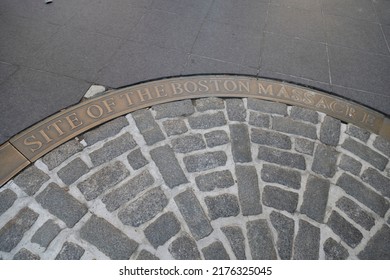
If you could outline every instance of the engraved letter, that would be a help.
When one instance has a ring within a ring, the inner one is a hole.
[[[52,139],[42,130],[40,130],[39,133],[43,136],[47,143],[51,142],[53,139]]]
[[[234,81],[230,80],[225,80],[223,84],[223,85],[227,92],[228,91],[237,91],[237,85]],[[230,87],[229,85],[230,83]]]
[[[107,110],[108,113],[111,113],[113,111],[112,108],[113,107],[115,106],[115,103],[113,98],[109,98],[107,99],[102,101]]]
[[[82,125],[83,123],[83,122],[79,120],[76,114],[77,113],[73,113],[65,117],[69,124],[71,128],[71,130],[72,130]]]
[[[57,121],[53,123],[48,126],[47,127],[48,131],[52,125],[52,127],[54,127],[57,132],[58,132],[59,136],[63,135],[64,133],[57,124],[58,123],[62,123],[62,121],[61,120],[57,120]]]
[[[100,118],[103,114],[103,109],[98,105],[95,104],[90,106],[87,109],[87,115],[92,118],[95,119]],[[95,110],[92,109],[96,108],[95,109]],[[93,112],[94,111],[96,112]]]
[[[258,93],[261,94],[265,95],[269,95],[273,96],[274,95],[273,92],[273,88],[271,84],[266,87],[266,90],[264,87],[262,83],[260,82],[258,82]]]
[[[241,93],[243,90],[242,91],[243,87],[246,91],[247,92],[249,93],[250,92],[250,88],[249,81],[238,81],[239,92],[240,91]]]
[[[126,94],[121,94],[120,96],[121,98],[125,97],[128,104],[128,106],[134,105],[133,104],[133,103],[130,97],[129,93],[124,93]],[[130,94],[133,94],[131,91]]]
[[[174,93],[174,95],[181,94],[183,93],[183,88],[182,90],[181,84],[177,83],[171,83],[172,89]]]
[[[167,94],[164,89],[164,86],[162,85],[158,85],[154,87],[157,94],[158,99],[159,98],[163,96],[167,96]]]
[[[188,81],[184,83],[184,90],[189,93],[193,93],[197,91],[198,90],[197,85],[197,84],[191,81]],[[190,88],[189,86],[190,84]]]
[[[199,91],[201,92],[205,92],[209,91],[209,87],[206,84],[207,81],[203,80],[199,80],[198,83],[199,87]]]
[[[42,146],[43,145],[41,141],[35,140],[37,138],[33,135],[31,136],[30,136],[24,139],[23,143],[27,146],[36,145],[36,147],[34,148],[30,148],[31,152],[34,152],[40,149]],[[29,140],[30,139],[32,140]]]
[[[144,102],[145,101],[144,97],[148,98],[146,99],[148,100],[152,99],[152,97],[150,93],[149,88],[145,88],[143,93],[142,89],[137,89],[136,92],[137,92],[139,97],[141,100],[141,102]]]

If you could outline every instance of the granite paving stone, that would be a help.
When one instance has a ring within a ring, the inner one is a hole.
[[[14,255],[13,260],[39,260],[40,258],[39,256],[24,248],[22,248]]]
[[[121,129],[125,127],[129,124],[126,118],[124,117],[119,117],[99,126],[83,134],[82,134],[81,138],[85,140],[88,145],[92,145],[97,142],[117,134],[121,131]]]
[[[210,110],[216,110],[223,109],[225,108],[225,104],[223,99],[215,97],[211,97],[207,98],[195,99],[195,106],[197,111],[202,112]]]
[[[196,184],[200,191],[212,191],[216,188],[227,188],[233,186],[235,183],[232,174],[229,170],[225,170],[223,171],[217,171],[209,173],[195,177]]]
[[[374,141],[373,144],[374,147],[380,151],[385,155],[389,157],[390,157],[390,141],[386,140],[382,137],[381,136],[377,136]]]
[[[335,175],[337,167],[337,165],[336,165],[339,154],[334,147],[326,145],[320,144],[318,144],[315,150],[313,163],[311,169],[318,174],[331,178]]]
[[[215,168],[220,166],[224,166],[226,164],[227,158],[226,154],[224,152],[220,151],[217,151],[213,152],[207,152],[202,154],[198,154],[184,157],[184,163],[188,172],[199,172]]]
[[[258,111],[263,113],[276,114],[286,116],[287,114],[287,105],[285,104],[256,99],[250,98],[248,98],[248,104],[247,102],[248,109]]]
[[[371,135],[369,131],[366,130],[351,124],[348,124],[346,133],[351,136],[360,140],[366,143]]]
[[[287,191],[277,187],[267,185],[266,187],[265,185],[262,195],[262,201],[265,206],[271,207],[279,210],[286,211],[292,213],[294,213],[297,207],[299,195],[296,193],[289,191]]]
[[[317,133],[315,125],[304,123],[287,118],[279,117],[273,117],[272,122],[272,128],[278,131],[292,134],[305,137],[312,139],[317,139]]]
[[[298,152],[309,155],[313,155],[315,146],[315,144],[314,142],[304,138],[296,138],[295,141],[295,150]]]
[[[179,232],[181,227],[179,222],[176,217],[172,212],[169,212],[164,214],[159,217],[144,230],[145,235],[154,248],[156,248],[164,244],[171,238]]]
[[[184,133],[188,131],[188,129],[184,121],[180,119],[175,119],[173,120],[165,120],[163,123],[163,125],[164,129],[168,136],[177,135],[183,134]]]
[[[49,180],[49,176],[39,169],[36,166],[32,165],[19,174],[14,178],[14,182],[26,193],[29,195],[34,195],[41,187],[45,182]]]
[[[74,243],[70,242],[65,242],[63,245],[63,246],[58,254],[55,259],[58,260],[78,260],[81,258],[85,251],[85,249]]]
[[[236,99],[232,98],[234,99],[226,99],[226,109],[229,121],[237,121],[242,122],[246,120],[246,109],[245,107],[242,99]]]
[[[142,153],[143,152],[139,149],[136,149],[128,154],[127,158],[130,165],[134,170],[137,170],[143,167],[149,163]]]
[[[60,169],[57,173],[60,179],[67,185],[69,185],[73,183],[78,180],[78,179],[89,171],[89,168],[83,160],[79,158],[76,158],[67,164],[67,165]]]
[[[351,173],[355,175],[359,175],[362,168],[362,163],[359,161],[347,155],[343,154],[342,153],[341,159],[339,165],[340,168]]]
[[[262,219],[257,219],[259,220],[250,221],[246,223],[247,231],[247,236],[252,257],[253,260],[264,260],[277,259],[277,255],[275,250],[274,241],[270,230],[266,220]]]
[[[245,237],[243,233],[241,228],[237,226],[225,226],[227,227],[222,227],[221,230],[224,234],[228,240],[231,247],[237,259],[238,260],[242,260],[246,259],[245,246]]]
[[[188,119],[189,124],[192,129],[204,129],[222,126],[226,124],[226,120],[224,115],[223,112],[219,112],[215,113],[209,114],[204,114],[197,116],[190,116]]]
[[[346,197],[342,197],[336,202],[336,206],[341,210],[350,218],[357,223],[367,230],[369,230],[373,227],[375,223],[375,219],[371,214],[364,210],[357,204],[350,199]]]
[[[251,162],[252,160],[249,133],[248,128],[246,124],[231,124],[230,126],[229,124],[231,143],[233,158],[233,160],[237,163]]]
[[[186,234],[183,234],[183,235],[175,239],[169,246],[169,252],[170,252],[174,259],[181,260],[199,260],[201,259],[199,250],[198,249],[196,242],[190,236]]]
[[[249,124],[254,126],[259,127],[269,128],[270,126],[270,116],[266,114],[251,112],[250,111],[249,118]]]
[[[290,113],[290,117],[297,120],[300,120],[316,124],[318,123],[318,119],[319,117],[317,112],[312,110],[300,107],[294,106],[292,106],[291,109]]]
[[[390,257],[390,227],[386,225],[383,225],[379,231],[372,237],[364,249],[364,250],[359,253],[358,256],[361,259],[380,260],[378,259],[384,260],[388,260]]]
[[[223,145],[228,143],[229,142],[229,138],[228,134],[224,131],[220,130],[216,130],[204,134],[205,139],[208,147],[211,148],[217,146]]]
[[[216,219],[225,217],[236,216],[238,215],[240,211],[237,197],[235,195],[229,194],[224,194],[213,197],[209,196],[205,197],[205,201],[211,221]]]
[[[388,198],[390,198],[390,178],[385,177],[385,176],[380,173],[375,169],[369,167],[369,168],[365,170],[361,176],[362,180],[366,182],[372,186],[384,196]]]
[[[195,111],[194,107],[191,100],[182,100],[184,101],[180,101],[172,102],[164,104],[156,105],[151,108],[155,111],[156,111],[156,119],[169,118],[179,117],[192,115]]]
[[[193,151],[200,150],[206,148],[206,144],[201,134],[190,134],[192,135],[187,135],[173,139],[171,143],[173,148],[174,152],[179,153],[188,153]]]
[[[325,242],[323,246],[323,247],[325,254],[325,258],[328,260],[344,260],[348,258],[349,257],[349,253],[348,252],[342,245],[331,238],[328,238]]]
[[[238,192],[239,202],[241,207],[241,211],[244,216],[256,215],[262,213],[262,207],[260,201],[261,201],[259,185],[257,172],[255,166],[243,166],[237,165],[235,169],[236,176],[237,180]]]
[[[278,164],[283,166],[304,170],[306,169],[306,163],[305,159],[302,155],[288,152],[268,147],[264,146],[259,146],[258,153],[258,159],[266,161],[270,163]]]
[[[138,260],[158,260],[160,259],[148,251],[147,250],[143,250],[138,254],[137,259]]]
[[[332,211],[332,213],[329,218],[327,222],[327,224],[333,231],[335,233],[345,242],[351,247],[354,248],[360,243],[363,237],[362,233],[357,229],[337,212],[336,211]]]
[[[17,196],[14,192],[9,189],[7,189],[5,190],[0,192],[0,215],[1,215],[5,212],[13,205],[17,198]]]
[[[291,138],[286,135],[276,132],[268,130],[261,129],[257,129],[253,128],[252,130],[251,128],[251,140],[253,143],[270,146],[282,149],[287,149],[287,150],[291,149]]]
[[[317,227],[303,220],[299,220],[299,227],[297,235],[294,242],[293,255],[293,259],[300,260],[309,260],[318,259],[319,254],[320,240],[320,229]]]
[[[202,249],[202,252],[206,260],[230,260],[230,258],[224,247],[222,242],[220,241],[216,241]]]
[[[280,258],[284,260],[288,260],[291,259],[292,253],[294,234],[294,221],[290,218],[287,217],[280,213],[273,211],[270,215],[270,222],[277,232],[277,238],[276,247],[278,251]]]
[[[48,246],[54,238],[58,235],[61,230],[61,228],[52,220],[48,220],[39,228],[31,238],[31,242],[39,244],[42,247],[48,247]]]
[[[74,139],[63,144],[49,153],[42,157],[42,161],[48,166],[49,170],[51,170],[59,165],[71,156],[83,150],[83,148],[82,144],[78,141]]]
[[[140,110],[132,113],[133,118],[147,145],[152,145],[165,139],[165,137],[161,129],[158,125],[154,119],[150,110]]]
[[[337,146],[338,142],[339,142],[340,136],[341,121],[331,117],[327,116],[325,116],[324,120],[321,126],[320,135],[320,141],[324,144],[332,146]]]

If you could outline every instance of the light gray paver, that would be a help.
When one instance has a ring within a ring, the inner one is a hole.
[[[299,220],[299,226],[298,233],[295,239],[294,244],[294,250],[293,259],[298,259],[307,260],[318,259],[319,254],[320,238],[320,229],[307,222],[303,220]]]
[[[34,165],[29,167],[22,172],[14,178],[14,182],[25,192],[29,195],[33,195],[39,190],[43,183],[44,183],[49,180],[49,176],[35,166]]]
[[[159,217],[144,230],[145,235],[154,248],[156,248],[164,244],[172,237],[177,234],[180,230],[180,223],[172,212],[169,212],[164,214]]]
[[[230,226],[226,227],[220,228],[225,235],[228,240],[231,247],[235,255],[238,260],[242,260],[246,259],[245,246],[245,238],[240,227],[236,226]]]
[[[39,244],[41,246],[46,248],[50,243],[58,234],[61,230],[61,228],[52,220],[48,220],[39,228],[31,238],[31,242]]]
[[[277,259],[273,238],[269,228],[266,220],[259,219],[254,221],[247,222],[248,241],[252,257],[252,259],[256,260],[269,259]]]
[[[65,242],[62,248],[56,257],[56,260],[78,260],[81,258],[85,251],[84,249],[76,244],[69,242]]]
[[[12,191],[8,189],[4,190],[5,191],[0,192],[0,215],[1,215],[9,209],[14,203],[17,198],[17,195]]]
[[[209,216],[213,220],[223,217],[237,216],[239,213],[239,206],[237,197],[233,195],[229,194],[223,194],[218,196],[212,197],[206,197],[205,200],[206,205],[208,209]]]
[[[244,216],[255,215],[262,213],[262,208],[261,203],[260,192],[258,182],[258,178],[256,170],[254,166],[236,166],[236,171],[238,190],[239,201],[241,206],[241,211]]]
[[[232,144],[232,152],[234,161],[238,163],[251,162],[252,160],[252,156],[250,146],[250,142],[249,133],[247,125],[243,124],[231,124],[233,125],[229,125],[231,142]]]
[[[204,257],[207,260],[229,260],[230,258],[225,249],[221,241],[216,241],[204,248],[202,250]]]
[[[169,247],[169,251],[175,259],[180,260],[199,260],[200,258],[200,253],[197,247],[196,241],[191,238],[191,237],[186,234],[179,237],[172,242]]]

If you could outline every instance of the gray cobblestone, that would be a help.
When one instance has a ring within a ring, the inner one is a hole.
[[[266,113],[275,114],[277,114],[285,116],[287,115],[287,105],[280,103],[272,102],[258,99],[248,98],[248,104],[247,102],[248,109],[249,109]]]
[[[365,145],[358,142],[350,138],[347,138],[342,145],[342,149],[343,148],[351,152],[372,165],[378,169],[382,171],[384,170],[386,166],[389,161],[389,159],[371,149]]]
[[[217,146],[226,144],[229,142],[229,138],[228,134],[224,131],[220,130],[215,131],[209,132],[204,135],[206,140],[207,146],[211,148]]]
[[[23,171],[18,175],[14,178],[14,182],[26,193],[31,196],[35,194],[40,188],[42,184],[49,180],[50,177],[42,171],[33,165]]]
[[[114,186],[127,177],[130,173],[126,168],[121,162],[113,162],[93,174],[87,179],[77,185],[77,186],[84,196],[88,201],[96,198],[105,191],[110,188]]]
[[[260,194],[258,179],[256,168],[253,166],[236,166],[236,173],[238,189],[238,195],[242,213],[244,216],[255,215],[262,213],[262,207],[260,201],[261,201]]]
[[[74,139],[63,144],[49,153],[42,157],[42,161],[46,164],[49,170],[51,170],[56,167],[58,166],[64,161],[73,155],[83,150],[83,145],[78,141]]]
[[[288,152],[268,147],[263,146],[259,146],[258,159],[277,164],[302,170],[306,170],[306,164],[305,159],[302,155]]]
[[[370,132],[361,128],[354,126],[356,125],[348,124],[346,133],[353,137],[358,139],[364,142],[367,142],[370,136]]]
[[[174,259],[181,260],[200,260],[201,258],[199,250],[198,250],[196,242],[191,237],[186,234],[180,236],[176,239],[170,244],[168,249]]]
[[[280,188],[272,186],[265,186],[262,195],[262,201],[264,205],[280,210],[284,210],[291,213],[294,213],[297,207],[298,201],[298,194],[290,191],[286,191]]]
[[[369,230],[373,227],[375,223],[375,219],[372,216],[372,215],[365,211],[358,205],[354,202],[348,198],[344,197],[342,197],[336,202],[336,206],[346,214],[350,218],[367,230]]]
[[[233,125],[229,125],[231,142],[232,152],[234,161],[239,163],[250,162],[252,161],[252,156],[251,151],[249,134],[247,125],[245,124],[231,124]]]
[[[136,147],[137,145],[133,138],[129,133],[126,133],[104,144],[103,147],[90,153],[90,157],[93,164],[96,166],[109,161],[130,150]]]
[[[138,254],[137,259],[138,260],[158,260],[160,259],[148,251],[147,250],[143,250]]]
[[[20,250],[14,255],[13,260],[38,260],[41,258],[38,255],[34,254],[30,251],[24,248],[23,248]]]
[[[198,150],[205,149],[206,145],[201,134],[191,134],[193,135],[188,135],[181,137],[173,139],[172,142],[173,150],[177,153],[187,153]]]
[[[390,230],[389,226],[385,225],[383,225],[381,229],[373,236],[366,246],[364,250],[359,253],[358,256],[360,259],[379,260],[379,259],[384,260],[389,260],[390,258]]]
[[[4,190],[5,191],[0,192],[0,215],[1,215],[5,212],[13,205],[17,198],[17,195],[12,191],[8,189]]]
[[[292,134],[312,139],[317,139],[317,134],[315,125],[299,122],[301,121],[296,121],[288,118],[280,117],[273,117],[272,122],[272,128],[278,131]]]
[[[206,260],[229,260],[230,258],[225,249],[221,241],[216,241],[201,250]]]
[[[226,164],[227,158],[226,154],[224,152],[220,151],[215,151],[217,152],[208,152],[201,154],[193,155],[184,157],[184,163],[188,172],[198,172],[207,170],[218,167],[219,166],[223,166]]]
[[[166,184],[171,188],[178,186],[182,184],[189,183],[184,173],[179,164],[171,147],[167,145],[160,147],[156,148],[150,151],[150,154],[153,160],[156,164]]]
[[[354,248],[360,243],[363,237],[362,233],[357,229],[338,213],[336,211],[332,211],[332,213],[327,222],[327,224],[333,231],[335,233],[346,243],[351,247]]]
[[[106,205],[107,210],[111,212],[119,208],[120,206],[136,197],[140,193],[145,190],[149,187],[154,183],[154,179],[150,173],[146,170],[138,175],[127,181],[120,187],[112,191],[106,195],[102,198],[102,202]]]
[[[314,158],[312,166],[312,171],[313,171],[318,174],[331,178],[335,175],[337,168],[337,161],[339,154],[334,147],[329,146],[321,144],[318,144],[315,151]]]
[[[130,225],[134,227],[137,227],[146,222],[150,220],[163,210],[168,203],[168,200],[163,191],[159,188],[155,188],[150,190],[142,196],[127,206],[118,213],[118,216],[122,223],[126,225]]]
[[[238,261],[239,260],[244,260],[246,259],[245,246],[245,238],[240,227],[236,226],[229,226],[225,227],[220,228],[228,240],[231,247]]]
[[[374,147],[380,151],[385,155],[389,157],[390,157],[390,141],[387,140],[380,136],[377,136],[374,141],[373,144]]]
[[[351,176],[345,173],[343,173],[337,181],[337,185],[343,189],[346,193],[352,196],[382,217],[383,217],[389,208],[389,203],[381,196],[375,192],[369,189],[362,183]]]
[[[328,145],[335,146],[338,144],[340,137],[341,121],[331,117],[327,116],[325,116],[324,120],[321,126],[320,133],[320,141],[325,144]]]
[[[299,227],[297,235],[294,244],[294,248],[293,259],[304,260],[314,260],[318,259],[319,255],[320,237],[320,229],[309,223],[303,220],[299,220]]]
[[[143,155],[140,149],[137,149],[133,151],[129,153],[129,154],[127,157],[129,163],[131,167],[135,170],[137,170],[148,164],[148,162],[146,158]]]
[[[147,145],[152,145],[165,139],[165,137],[163,133],[158,125],[154,119],[151,112],[148,110],[139,110],[137,111],[132,113],[132,115],[138,128],[144,139]]]
[[[188,131],[188,129],[184,121],[180,119],[178,120],[167,120],[163,122],[163,125],[164,129],[168,136],[177,135],[183,134],[184,133]]]
[[[65,190],[54,183],[50,183],[46,189],[41,192],[36,198],[36,200],[41,206],[60,219],[70,228],[71,228],[88,212],[87,207],[65,191]]]
[[[206,98],[196,99],[195,102],[196,109],[200,112],[203,112],[209,110],[213,110],[224,109],[225,107],[225,105],[223,99],[214,97],[209,97],[211,98]]]
[[[242,100],[243,99],[238,99],[234,98],[232,99],[226,99],[226,104],[227,108],[226,109],[229,121],[235,121],[244,122],[246,119],[246,109]]]
[[[363,173],[361,177],[362,179],[373,187],[383,195],[386,197],[390,198],[390,179],[384,176],[376,170],[372,168],[367,168]]]
[[[295,141],[295,150],[298,152],[309,155],[313,155],[315,144],[315,143],[307,139],[303,138],[296,138]]]
[[[291,149],[291,142],[290,137],[287,136],[277,132],[260,129],[252,129],[251,132],[251,140],[253,143],[265,145],[283,149]]]
[[[144,230],[145,235],[153,247],[156,248],[166,243],[166,242],[180,231],[180,223],[172,212],[169,212],[164,214],[159,217]]]
[[[157,111],[156,112],[156,119],[167,118],[171,118],[183,116],[188,116],[194,113],[195,111],[194,107],[191,100],[183,100],[181,101],[171,102],[163,104],[153,106],[153,110]]]
[[[213,172],[206,174],[197,176],[195,179],[197,185],[200,191],[211,191],[215,189],[216,188],[226,188],[230,187],[234,185],[234,180],[230,171],[229,170],[225,170],[223,171],[219,171]]]
[[[276,247],[278,251],[280,258],[284,260],[288,260],[291,259],[292,253],[294,234],[294,221],[290,218],[287,217],[280,213],[273,211],[270,215],[270,220],[273,226],[277,232],[277,240]]]
[[[67,185],[69,185],[73,183],[78,180],[78,179],[89,171],[89,169],[85,162],[79,158],[76,158],[58,171],[58,175],[63,182]]]
[[[80,237],[93,245],[110,258],[113,259],[122,260],[129,259],[131,255],[135,252],[139,244],[133,240],[128,238],[127,236],[104,219],[93,215],[83,226],[80,231]]]
[[[238,215],[240,211],[237,197],[231,194],[222,194],[222,195],[211,197],[210,196],[205,198],[205,202],[208,209],[209,216],[213,220],[223,217],[237,216]]]
[[[328,260],[344,260],[348,258],[349,254],[347,250],[340,244],[333,239],[332,238],[328,238],[325,242],[323,246],[323,247],[325,254],[325,258]]]
[[[25,207],[25,208],[21,209],[16,216],[5,224],[0,230],[0,251],[9,252],[18,245],[17,244],[22,240],[25,233],[30,229],[37,219],[39,215],[29,208]]]
[[[250,221],[246,223],[247,231],[247,235],[250,249],[253,260],[264,260],[277,259],[277,255],[275,249],[274,243],[271,232],[269,228],[266,220],[262,219],[257,219],[259,220]]]
[[[270,116],[265,114],[250,112],[249,119],[249,124],[254,126],[259,127],[269,128],[270,126]]]
[[[340,161],[339,167],[344,170],[349,172],[355,175],[359,175],[360,172],[362,167],[362,163],[349,156],[343,154]]]
[[[69,242],[65,242],[63,245],[63,246],[58,254],[55,259],[58,260],[78,260],[81,258],[85,251],[83,248],[76,244]]]
[[[121,130],[123,128],[129,124],[126,118],[124,117],[119,117],[100,126],[92,130],[85,133],[80,137],[85,140],[88,145],[92,145],[97,142],[107,138],[115,135],[119,133]]]
[[[191,116],[188,118],[189,124],[192,129],[205,129],[222,126],[226,124],[226,120],[224,115],[223,112],[216,112],[218,113],[209,114],[205,114],[198,116]]]
[[[308,179],[305,191],[303,197],[303,202],[301,207],[300,212],[307,215],[307,216],[320,223],[324,222],[323,221],[327,205],[329,191],[330,185],[329,181],[321,178],[310,175]]]
[[[31,242],[39,244],[41,246],[46,248],[51,242],[58,234],[61,230],[61,228],[52,220],[48,220],[38,229],[32,237]]]
[[[197,241],[209,235],[213,230],[207,217],[204,212],[204,211],[195,195],[192,190],[187,190],[177,195],[174,199],[181,213],[193,236]]]
[[[290,117],[297,120],[300,120],[316,124],[318,123],[318,113],[312,110],[303,108],[302,107],[292,106],[291,108]]]

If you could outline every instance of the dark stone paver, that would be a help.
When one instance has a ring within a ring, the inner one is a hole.
[[[242,122],[246,120],[246,114],[247,112],[242,99],[227,99],[226,102],[226,109],[229,121],[237,121]]]
[[[251,140],[253,143],[270,146],[282,149],[287,149],[288,151],[291,147],[291,142],[290,138],[286,135],[276,132],[267,130],[259,129],[252,129],[251,132]]]
[[[303,220],[299,220],[299,227],[297,235],[294,242],[294,248],[293,259],[304,260],[309,260],[318,259],[319,254],[320,238],[320,229],[317,227]]]
[[[206,260],[229,260],[230,258],[225,249],[221,241],[216,241],[201,250]]]
[[[367,230],[369,230],[374,226],[375,222],[375,220],[371,214],[364,210],[357,204],[350,199],[345,197],[341,197],[336,203],[336,206],[346,214],[350,218],[357,223]]]
[[[325,258],[328,260],[344,260],[348,258],[349,254],[348,252],[342,245],[331,238],[328,238],[325,242],[323,246],[323,247],[325,254]]]
[[[58,234],[61,230],[61,228],[52,220],[48,220],[39,228],[31,238],[31,242],[39,244],[41,246],[47,248],[50,243]]]
[[[191,100],[184,100],[182,101],[172,102],[170,103],[157,105],[153,106],[153,110],[157,111],[156,112],[156,119],[167,118],[171,118],[183,116],[187,116],[193,114],[195,111],[194,107]]]
[[[172,140],[172,144],[173,150],[177,153],[188,153],[193,151],[200,150],[206,148],[206,145],[201,134],[194,134],[190,135],[187,135],[182,137],[176,138]]]
[[[309,155],[313,155],[315,146],[315,143],[307,139],[303,138],[297,138],[295,141],[295,150],[298,152]]]
[[[272,128],[278,131],[292,134],[305,137],[312,139],[317,139],[317,132],[315,126],[311,124],[304,123],[286,118],[278,117],[274,117],[272,121]]]
[[[274,243],[271,232],[269,228],[266,220],[260,219],[253,221],[247,222],[247,235],[250,249],[252,257],[252,259],[257,260],[261,260],[276,259],[277,257],[275,249]]]
[[[371,239],[366,246],[364,250],[359,253],[358,256],[361,259],[379,260],[378,259],[386,260],[390,259],[390,227],[386,225],[383,225],[383,226]]]
[[[147,145],[152,145],[165,139],[165,137],[161,129],[156,122],[153,117],[151,111],[147,110],[138,110],[140,111],[133,112],[132,115],[138,128],[144,139]]]
[[[212,131],[204,134],[204,136],[206,140],[207,146],[211,148],[217,146],[223,145],[228,143],[229,142],[229,138],[228,134],[224,131],[220,130],[215,130],[217,131]]]
[[[73,155],[79,152],[83,149],[83,147],[80,142],[74,139],[73,139],[60,146],[49,153],[42,157],[42,161],[48,166],[49,170],[53,169],[59,165],[68,158]]]
[[[346,133],[353,137],[358,139],[364,142],[367,142],[370,136],[370,132],[359,127],[355,126],[351,124],[350,123],[347,127],[347,129]]]
[[[240,227],[236,226],[229,226],[227,227],[222,227],[221,229],[222,231],[225,235],[228,240],[231,247],[235,255],[238,260],[242,260],[246,259],[245,246],[245,238]]]
[[[230,171],[226,170],[224,171],[217,171],[195,177],[195,180],[198,187],[201,191],[211,191],[215,189],[216,188],[226,188],[230,187],[234,185],[234,180]]]
[[[272,102],[267,101],[263,100],[248,98],[248,105],[247,103],[248,109],[249,109],[265,113],[275,114],[282,115],[287,115],[287,106],[284,104]]]
[[[58,260],[78,260],[81,258],[85,251],[83,248],[78,245],[71,242],[65,242],[62,248],[58,254],[55,259]]]
[[[366,169],[361,176],[361,177],[364,181],[368,183],[372,186],[384,196],[388,198],[390,198],[390,179],[384,176],[375,169],[371,168]]]
[[[206,197],[205,200],[206,205],[208,209],[209,216],[213,220],[223,217],[237,216],[239,213],[239,206],[237,197],[233,195],[229,194],[223,194],[218,196],[212,197]]]
[[[258,155],[258,159],[288,167],[297,168],[295,169],[305,170],[306,168],[306,164],[305,159],[302,155],[288,152],[264,146],[259,146]]]
[[[354,248],[360,243],[363,237],[362,233],[357,229],[338,213],[335,211],[333,211],[327,222],[327,225],[345,242],[351,247]]]
[[[264,164],[262,169],[261,172],[261,179],[266,182],[275,183],[281,184],[294,189],[299,189],[301,186],[301,174],[297,171],[279,167],[274,165]]]
[[[177,135],[183,134],[184,133],[188,131],[188,129],[184,121],[179,119],[180,120],[167,120],[163,122],[163,125],[164,129],[168,136]]]
[[[277,232],[277,238],[276,247],[278,251],[279,255],[281,259],[287,260],[291,259],[292,253],[294,234],[294,221],[290,218],[287,217],[280,213],[273,211],[270,215],[270,220],[273,226]]]
[[[185,234],[185,235],[179,237],[172,242],[169,247],[169,251],[175,259],[180,260],[197,260],[201,259],[199,250],[198,250],[196,242],[192,238]]]
[[[164,214],[159,217],[144,230],[145,235],[154,248],[156,248],[164,244],[172,237],[177,234],[180,230],[180,223],[172,212],[169,212]]]
[[[20,250],[14,255],[13,260],[38,260],[41,258],[38,255],[34,254],[30,251],[24,248],[23,248]]]
[[[294,213],[297,207],[298,201],[298,194],[293,192],[284,190],[280,188],[272,186],[265,186],[262,195],[262,201],[265,206],[271,207],[279,210],[283,210],[292,213]]]
[[[148,162],[147,160],[142,153],[143,152],[139,149],[136,149],[128,154],[127,158],[129,163],[132,168],[136,170],[139,169],[148,164]]]
[[[137,259],[138,260],[158,260],[160,259],[148,251],[147,250],[143,250],[138,254]]]
[[[243,124],[231,124],[233,125],[229,125],[232,148],[233,160],[238,163],[251,162],[252,160],[252,156],[251,152],[250,143],[249,133],[247,125]]]
[[[44,183],[49,180],[49,176],[35,166],[34,165],[29,167],[22,172],[14,178],[14,182],[25,192],[29,195],[33,195],[39,190],[43,183]]]
[[[215,168],[219,166],[223,166],[226,164],[227,158],[226,154],[224,152],[220,151],[215,151],[217,152],[209,152],[201,154],[193,155],[184,157],[184,163],[188,172],[199,172]]]
[[[1,215],[5,212],[13,205],[17,198],[17,195],[12,191],[8,189],[4,190],[5,191],[0,192],[0,215]]]
[[[83,134],[82,137],[87,143],[88,145],[92,145],[97,142],[107,138],[115,135],[121,131],[121,129],[128,125],[128,120],[124,117],[119,117],[100,126]]]
[[[290,117],[297,120],[300,120],[316,124],[318,123],[318,117],[319,119],[318,113],[312,110],[303,108],[302,107],[292,106],[291,108]]]
[[[260,201],[260,193],[258,180],[258,176],[256,170],[254,166],[236,166],[236,174],[237,180],[239,201],[241,206],[241,211],[244,216],[255,215],[262,213],[262,207]]]
[[[340,135],[341,121],[331,117],[327,116],[325,116],[324,120],[321,126],[320,135],[320,141],[326,145],[335,146],[339,143]]]
[[[192,129],[204,129],[222,126],[226,124],[226,120],[224,115],[221,111],[216,113],[199,115],[200,116],[191,116],[188,118],[189,124]]]
[[[383,137],[377,136],[374,141],[372,145],[384,154],[390,157],[390,143],[389,141],[384,139]]]
[[[259,127],[269,128],[270,126],[270,116],[266,114],[257,113],[253,112],[250,112],[249,119],[249,124],[254,126]]]
[[[321,144],[318,144],[315,151],[314,158],[312,166],[312,170],[318,174],[331,178],[335,175],[337,166],[336,164],[339,154],[335,149],[334,147],[329,146]]]
[[[63,182],[67,185],[69,185],[73,183],[78,180],[78,179],[89,171],[89,168],[83,160],[79,158],[76,158],[58,171],[58,175]]]
[[[223,109],[225,108],[225,104],[223,99],[214,97],[210,97],[208,98],[204,98],[195,100],[195,106],[197,110],[197,111],[202,112],[209,110],[214,110]]]
[[[339,165],[340,168],[351,173],[355,175],[359,175],[360,172],[362,167],[362,163],[359,161],[347,155],[343,154],[341,157],[341,159]]]

